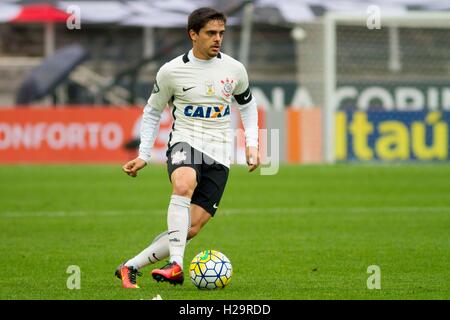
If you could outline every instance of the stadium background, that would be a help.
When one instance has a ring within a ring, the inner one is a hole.
[[[361,235],[363,257],[375,241],[390,243],[395,229],[410,225],[411,229],[397,235],[400,244],[407,237],[415,244],[429,244],[433,255],[424,260],[423,252],[412,252],[411,261],[428,261],[419,269],[415,290],[406,283],[392,285],[393,291],[375,298],[448,298],[449,288],[447,261],[449,242],[445,227],[449,227],[449,184],[450,36],[450,4],[446,1],[399,0],[395,1],[258,0],[252,1],[181,0],[69,1],[7,0],[0,3],[0,152],[2,190],[2,209],[4,266],[19,263],[15,256],[8,253],[7,244],[20,248],[19,243],[33,243],[34,238],[6,238],[23,230],[33,231],[47,220],[48,246],[78,217],[85,217],[87,225],[94,225],[97,218],[112,224],[116,210],[129,210],[103,188],[92,186],[89,177],[93,175],[107,185],[117,183],[123,188],[129,188],[115,173],[123,162],[135,157],[140,115],[151,90],[156,72],[164,62],[189,50],[185,26],[188,13],[199,6],[213,6],[230,14],[223,51],[242,61],[247,67],[254,95],[259,103],[260,128],[267,129],[262,146],[265,161],[271,157],[270,146],[277,143],[281,167],[276,182],[260,182],[255,178],[247,178],[242,168],[236,168],[238,182],[230,186],[230,202],[225,202],[224,215],[227,221],[241,210],[245,220],[259,208],[268,226],[278,223],[272,218],[279,213],[291,218],[300,231],[309,220],[313,227],[302,232],[324,235],[335,227]],[[296,292],[295,280],[273,297],[279,299],[318,298],[374,298],[360,288],[339,293],[338,289],[311,291],[310,276],[300,279],[304,293]],[[163,180],[166,142],[173,122],[169,110],[165,111],[153,153],[155,173],[147,175]],[[67,179],[86,185],[85,192],[93,192],[99,203],[80,203],[78,198],[55,194],[60,189],[82,192]],[[16,282],[10,281],[10,290],[3,288],[2,298],[45,298],[38,284],[29,292],[15,291]],[[130,204],[136,211],[130,215],[144,219],[146,210],[164,211],[165,197],[161,190],[159,203]],[[248,279],[243,290],[236,284],[234,299],[273,298],[262,293],[244,294],[257,282]],[[364,238],[364,225],[383,226],[388,221],[392,230],[380,241],[374,229]],[[333,13],[336,17],[334,31],[335,50],[329,51],[327,20]],[[96,294],[87,289],[78,298],[131,298],[115,292],[111,295]],[[245,186],[258,188],[263,194],[243,197],[249,201],[235,203]],[[231,239],[228,245],[206,235],[205,242],[220,245],[232,252],[239,241]],[[237,163],[244,163],[242,131],[237,138]],[[233,111],[232,121],[234,128],[241,128],[238,115]],[[70,297],[63,289],[49,296],[55,298]],[[66,224],[51,224],[56,215],[65,218]],[[131,254],[136,245],[131,242],[121,249]],[[291,222],[283,220],[278,226],[281,233]],[[365,268],[357,277],[365,287]],[[347,228],[340,220],[361,223]],[[176,291],[175,298],[196,298]],[[278,139],[270,137],[270,129],[277,129]],[[430,264],[434,265],[433,276],[425,273]],[[407,262],[399,265],[395,272],[402,273]],[[316,250],[326,250],[328,243],[321,247],[320,240]],[[190,254],[205,249],[199,244]],[[271,254],[260,251],[263,260]],[[272,184],[281,189],[270,192]],[[98,241],[91,233],[86,239]],[[138,182],[148,189],[151,183]],[[421,231],[419,225],[431,227]],[[268,232],[263,227],[254,231]],[[110,259],[118,258],[110,251]],[[390,260],[393,252],[386,250]],[[335,209],[342,215],[333,216]]]

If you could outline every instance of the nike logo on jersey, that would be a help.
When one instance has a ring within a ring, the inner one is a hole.
[[[185,92],[194,88],[196,87],[194,86],[192,87],[187,88],[183,87],[182,89],[184,93]]]
[[[219,118],[224,117],[230,115],[230,107],[229,105],[225,106],[221,105],[217,106],[197,106],[189,105],[185,107],[184,111],[184,115],[189,117],[200,118]]]
[[[213,208],[216,209],[218,208],[217,204],[215,203],[214,202]]]

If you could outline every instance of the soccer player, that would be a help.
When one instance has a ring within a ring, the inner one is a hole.
[[[215,214],[218,207],[227,181],[230,163],[231,145],[230,107],[233,95],[237,103],[243,123],[246,141],[246,157],[250,173],[259,166],[257,104],[251,93],[246,69],[241,63],[220,51],[225,29],[226,19],[225,15],[211,8],[200,8],[189,14],[187,30],[193,46],[191,50],[163,65],[158,71],[153,90],[144,109],[140,133],[141,137],[138,157],[122,166],[123,171],[132,177],[136,177],[139,170],[146,166],[150,158],[150,152],[158,131],[161,114],[168,103],[172,105],[174,121],[168,144],[167,157],[167,168],[172,187],[172,193],[168,207],[167,220],[168,229],[156,237],[151,244],[136,256],[120,265],[115,272],[125,288],[138,288],[136,276],[142,274],[138,271],[145,266],[169,257],[169,262],[160,269],[154,269],[151,273],[156,281],[167,281],[172,284],[182,284],[184,279],[183,260],[186,243],[195,236]]]

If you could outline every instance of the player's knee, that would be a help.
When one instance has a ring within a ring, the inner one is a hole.
[[[173,194],[186,197],[191,197],[193,193],[194,189],[194,186],[191,185],[185,181],[175,181],[177,182],[173,182]]]

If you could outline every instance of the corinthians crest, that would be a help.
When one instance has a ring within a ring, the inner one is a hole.
[[[234,84],[234,80],[226,78],[226,80],[221,80],[221,84],[223,85],[222,92],[222,93],[226,98],[230,97],[233,91]]]

